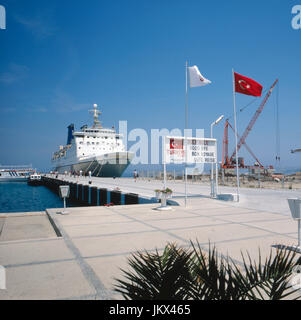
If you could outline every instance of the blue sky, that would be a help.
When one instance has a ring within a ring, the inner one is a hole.
[[[295,1],[276,0],[270,1],[242,1],[146,0],[68,1],[0,0],[0,4],[5,6],[7,15],[7,30],[0,30],[0,135],[0,164],[22,164],[31,163],[36,167],[42,169],[50,168],[50,158],[53,151],[66,142],[68,125],[73,122],[78,129],[82,124],[92,123],[88,112],[94,102],[102,107],[104,126],[118,126],[118,120],[128,120],[128,128],[161,129],[185,128],[185,61],[198,66],[202,74],[213,82],[209,87],[190,89],[189,98],[189,128],[204,128],[208,137],[210,124],[222,114],[233,116],[232,79],[232,67],[239,73],[254,79],[268,89],[277,77],[280,81],[279,90],[280,128],[282,166],[301,167],[301,154],[290,155],[290,149],[301,147],[301,87],[300,74],[301,30],[294,30],[291,26],[293,4],[301,4],[301,0]],[[275,116],[276,94],[273,94],[247,141],[252,150],[265,165],[275,164],[276,142]],[[238,116],[240,135],[245,129],[261,100],[260,99]],[[221,152],[224,125],[222,122],[214,131]],[[238,109],[253,100],[249,97],[237,95]],[[241,155],[246,157],[246,162],[253,162],[243,150]],[[232,152],[234,138],[231,134],[230,152]]]

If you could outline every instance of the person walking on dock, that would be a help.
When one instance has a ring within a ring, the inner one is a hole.
[[[135,168],[133,175],[134,175],[134,180],[136,183],[138,175],[138,174]]]

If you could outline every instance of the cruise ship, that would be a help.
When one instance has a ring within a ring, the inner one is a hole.
[[[24,166],[0,166],[0,182],[26,182],[29,176],[35,172],[35,170],[33,170],[31,165],[26,165]]]
[[[59,150],[52,155],[52,162],[53,170],[59,173],[67,173],[87,175],[90,173],[92,176],[101,177],[120,177],[128,166],[133,158],[134,154],[125,150],[125,147],[122,140],[124,136],[117,134],[114,128],[111,129],[102,127],[99,120],[99,116],[101,113],[98,108],[97,104],[94,104],[94,109],[89,111],[93,114],[94,122],[90,128],[86,125],[82,126],[80,131],[76,131],[74,128],[74,124],[69,125],[68,130],[67,146],[60,146]]]

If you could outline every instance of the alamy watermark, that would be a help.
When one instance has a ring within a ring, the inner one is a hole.
[[[199,162],[195,159],[191,162],[184,158],[179,157],[166,160],[165,156],[168,151],[173,148],[165,142],[165,137],[171,137],[183,141],[191,138],[194,142],[193,138],[200,139],[204,139],[204,129],[187,129],[183,130],[176,128],[169,130],[165,128],[161,129],[151,129],[150,131],[140,128],[136,128],[128,130],[128,121],[119,121],[119,130],[115,142],[107,136],[104,137],[107,148],[114,151],[114,146],[118,146],[119,151],[116,151],[116,155],[112,154],[105,154],[105,162],[109,164],[128,164],[129,162],[133,165],[156,165],[171,164],[184,165],[187,161],[188,165],[188,172],[192,172],[195,174],[201,174],[204,169],[204,163]],[[92,129],[91,134],[85,138],[78,138],[77,149],[77,153],[83,159],[90,156],[90,150],[98,150],[101,148],[101,143],[96,140],[96,135],[94,135]],[[193,157],[201,156],[196,146],[191,146],[190,150]],[[58,152],[53,157],[54,160],[61,156]],[[62,156],[66,155],[66,151],[61,149]],[[185,144],[181,148],[185,150]],[[94,156],[97,152],[93,151]],[[204,153],[207,147],[204,147]],[[178,154],[175,151],[173,155]]]
[[[165,136],[172,136],[179,137],[184,136],[189,137],[204,138],[204,129],[195,129],[195,135],[192,129],[185,129],[183,132],[180,128],[175,128],[171,130],[165,129],[151,129],[150,134],[145,130],[141,128],[137,128],[133,129],[128,132],[128,121],[119,121],[119,133],[123,138],[123,142],[126,150],[128,150],[128,143],[132,143],[128,151],[133,153],[134,157],[131,164],[151,164],[156,165],[161,163],[160,159],[160,155],[162,150],[162,138]]]
[[[0,290],[5,290],[6,288],[6,272],[5,267],[4,267],[0,265]]]
[[[301,5],[294,5],[292,9],[292,14],[294,15],[292,20],[291,23],[293,29],[297,30],[301,29]]]
[[[187,137],[204,138],[204,129],[195,129],[195,131],[191,129],[185,129],[183,132],[180,128],[175,128],[171,130],[165,129],[153,129],[149,132],[141,128],[137,128],[133,129],[128,132],[127,121],[119,121],[119,133],[122,137],[125,148],[127,150],[134,155],[134,156],[131,162],[132,165],[141,164],[145,165],[150,164],[155,165],[162,164],[163,156],[163,137],[169,136],[178,137]],[[189,168],[187,172],[194,172],[200,174],[204,171],[204,164],[200,163],[196,163],[193,168]],[[109,163],[116,163],[116,159],[112,159]],[[122,163],[122,159],[120,159],[118,163]],[[128,147],[129,142],[132,146]]]
[[[4,6],[0,5],[0,29],[6,29],[6,10]]]

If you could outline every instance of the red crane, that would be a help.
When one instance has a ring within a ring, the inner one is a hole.
[[[237,133],[237,137],[239,138],[238,146],[237,147],[237,151],[239,151],[242,145],[244,145],[258,163],[260,167],[263,167],[257,158],[251,150],[246,144],[246,139],[256,122],[258,118],[262,112],[272,92],[278,81],[278,78],[271,87],[264,99],[251,120],[244,133],[241,138]],[[234,151],[232,155],[229,160],[228,151],[228,127],[230,126],[233,131],[234,131],[232,126],[231,125],[228,120],[226,120],[224,132],[223,147],[222,164],[222,168],[234,168],[235,162],[236,150]],[[240,167],[245,167],[245,166],[242,160],[239,164]]]

